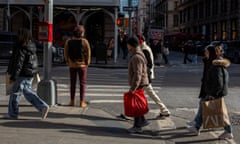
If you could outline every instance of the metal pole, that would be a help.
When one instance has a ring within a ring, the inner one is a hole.
[[[118,9],[116,6],[115,11],[114,23],[115,25],[115,31],[114,40],[115,38],[114,43],[114,63],[118,62],[117,61],[118,53],[118,27],[116,22],[117,22],[118,13]]]
[[[138,33],[141,34],[142,34],[143,20],[143,13],[144,15],[143,10],[143,4],[141,0],[139,1],[138,12],[138,17],[137,15],[138,19]]]
[[[43,59],[43,66],[44,78],[38,85],[37,92],[39,96],[40,97],[48,104],[51,106],[53,106],[57,104],[57,98],[56,94],[57,94],[56,86],[56,82],[53,80],[51,80],[51,76],[52,58],[52,37],[53,32],[52,34],[53,11],[53,0],[44,0],[45,4],[44,20],[48,25],[48,41],[46,42],[44,42]]]
[[[129,37],[133,36],[132,35],[132,11],[129,11]],[[132,0],[128,0],[128,6],[131,7],[132,7]]]
[[[10,26],[11,22],[10,21],[11,17],[10,10],[10,0],[8,0],[7,5],[7,18],[6,31],[10,31]]]
[[[44,79],[48,80],[49,79],[51,78],[50,75],[52,63],[52,41],[47,40],[49,41],[48,42],[44,42]],[[45,15],[44,19],[46,23],[47,22],[51,27],[53,19],[52,17],[53,13],[53,0],[47,0],[45,4],[45,10],[44,17]],[[49,26],[48,28],[50,28]],[[51,35],[50,37],[52,37]]]

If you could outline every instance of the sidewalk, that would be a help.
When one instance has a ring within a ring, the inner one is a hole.
[[[178,116],[179,114],[183,117],[186,113],[173,112],[171,118],[161,119],[156,119],[151,110],[145,117],[152,123],[148,126],[144,127],[144,134],[129,134],[126,130],[132,126],[132,120],[127,121],[116,118],[116,116],[110,114],[101,109],[92,108],[90,104],[89,107],[85,108],[62,106],[51,107],[47,119],[41,121],[41,115],[37,110],[24,100],[22,100],[20,108],[19,120],[14,120],[0,119],[0,129],[1,133],[0,138],[1,144],[78,144],[106,144],[135,143],[144,144],[148,143],[157,144],[173,144],[176,142],[183,144],[192,143],[202,143],[215,144],[219,142],[222,143],[226,143],[226,141],[219,141],[215,133],[204,130],[202,131],[200,136],[195,136],[191,133],[187,131],[185,125],[186,121]],[[7,98],[0,100],[0,116],[7,112]]]
[[[218,134],[204,130],[202,131],[200,136],[195,136],[186,130],[186,119],[192,119],[188,116],[192,116],[195,114],[184,111],[173,110],[170,118],[162,119],[163,120],[157,119],[155,113],[151,110],[145,117],[152,123],[144,128],[144,134],[129,134],[126,130],[132,126],[132,120],[125,121],[117,118],[115,115],[104,110],[104,105],[102,109],[92,107],[91,104],[86,108],[62,106],[51,107],[49,114],[46,120],[41,120],[41,114],[23,98],[21,102],[19,120],[14,120],[0,119],[0,143],[3,144],[87,144],[85,143],[94,144],[121,144],[119,143],[131,144],[135,143],[142,144],[174,144],[176,143],[181,144],[194,143],[198,144],[202,143],[206,144],[227,143],[226,141],[219,141],[217,138]],[[98,64],[92,64],[92,66],[101,66],[107,68],[115,67],[116,68],[127,68],[127,63],[123,60],[118,63]],[[172,66],[177,65],[181,65],[182,59],[181,54],[172,52],[169,58]],[[8,97],[7,96],[0,96],[0,115],[7,113]],[[61,98],[67,98],[64,96],[60,97]],[[0,73],[3,77],[4,73]],[[174,60],[170,57],[175,57]],[[2,89],[1,93],[4,93]]]

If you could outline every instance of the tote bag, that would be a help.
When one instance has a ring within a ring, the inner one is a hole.
[[[213,128],[226,127],[224,126],[230,125],[230,122],[226,105],[224,99],[225,98],[219,98],[217,99],[216,99],[205,101],[202,102],[202,113],[203,127],[204,129]]]
[[[149,110],[147,100],[144,94],[144,90],[143,89],[139,89],[135,91],[133,92],[135,93],[128,92],[124,93],[124,111],[126,116],[133,117],[138,117],[142,116],[148,112]]]

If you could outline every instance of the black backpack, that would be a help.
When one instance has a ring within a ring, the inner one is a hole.
[[[68,54],[69,58],[73,61],[81,60],[85,57],[84,56],[82,45],[82,41],[81,39],[79,40],[69,40],[68,43]]]

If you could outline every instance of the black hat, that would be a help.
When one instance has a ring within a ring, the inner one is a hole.
[[[127,40],[127,44],[128,44],[134,47],[138,47],[139,45],[139,41],[137,37],[131,37]]]

